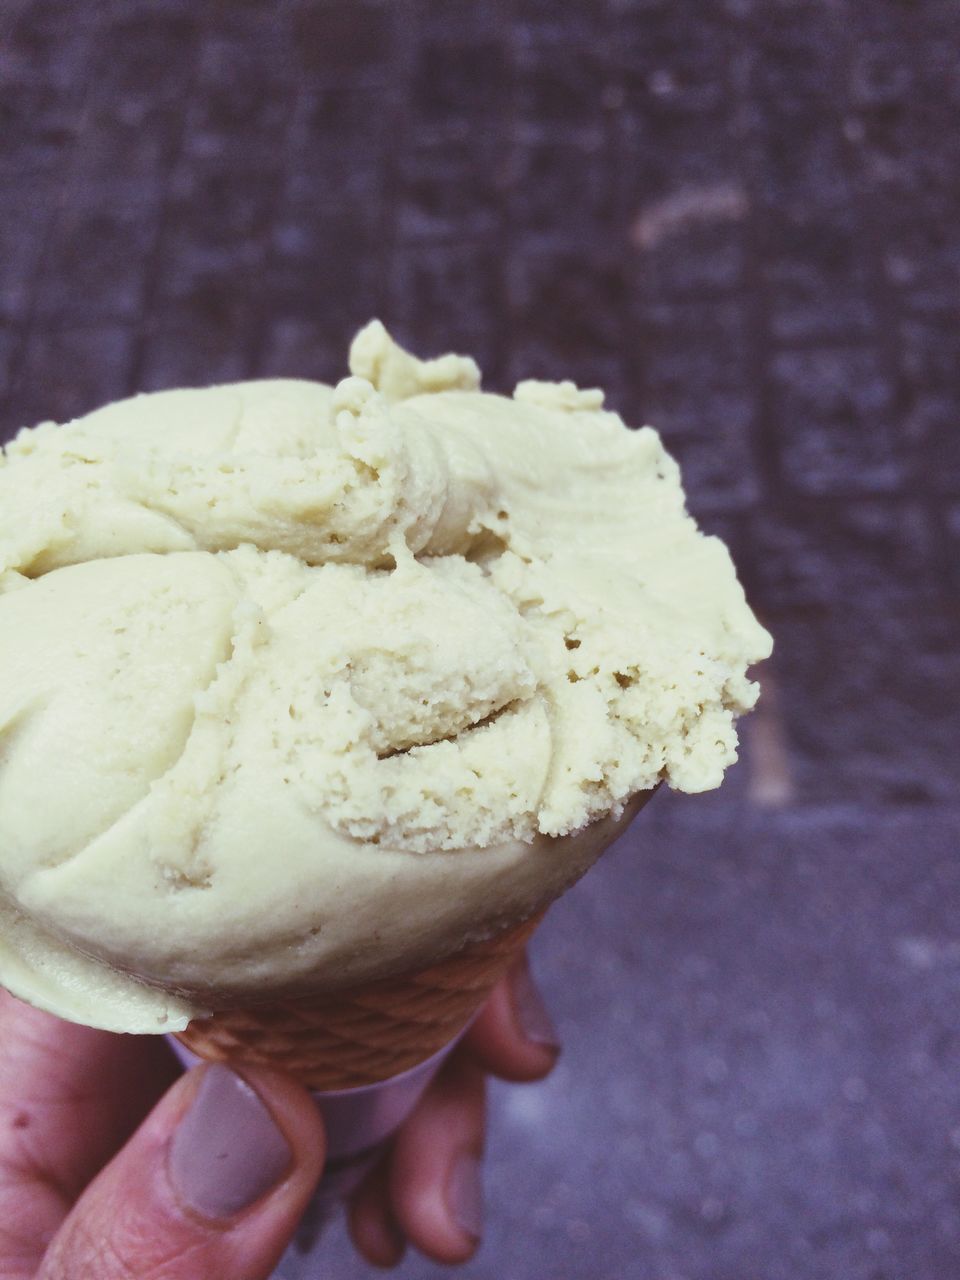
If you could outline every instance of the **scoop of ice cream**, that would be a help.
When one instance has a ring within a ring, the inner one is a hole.
[[[374,322],[353,343],[350,376],[334,388],[282,380],[140,396],[65,425],[22,431],[0,462],[0,982],[58,1014],[125,1031],[174,1030],[203,1010],[340,987],[426,963],[541,908],[584,872],[661,779],[688,792],[717,786],[736,753],[735,720],[757,697],[745,669],[770,651],[770,638],[751,615],[723,544],[700,534],[686,513],[678,470],[651,429],[631,430],[602,407],[602,393],[565,384],[521,383],[511,399],[479,392],[476,365],[457,356],[418,362]]]

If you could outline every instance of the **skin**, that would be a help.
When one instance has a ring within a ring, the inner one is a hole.
[[[232,1219],[211,1222],[181,1204],[168,1175],[167,1152],[177,1126],[191,1105],[206,1067],[182,1074],[161,1038],[116,1036],[60,1021],[0,992],[0,1280],[166,1280],[208,1280],[228,1274],[236,1280],[266,1280],[286,1246],[322,1170],[324,1137],[318,1112],[305,1089],[278,1073],[252,1068],[240,1072],[267,1107],[294,1152],[290,1170],[264,1198]],[[542,1079],[555,1064],[558,1048],[526,1037],[519,1017],[517,994],[526,959],[495,989],[473,1027],[349,1207],[349,1226],[358,1251],[370,1262],[387,1268],[398,1263],[409,1244],[440,1263],[466,1262],[479,1244],[450,1213],[445,1194],[454,1164],[463,1153],[482,1154],[485,1128],[484,1080],[487,1073],[518,1082]]]

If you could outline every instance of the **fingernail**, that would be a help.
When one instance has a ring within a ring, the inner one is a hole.
[[[526,1038],[532,1042],[558,1052],[560,1048],[559,1038],[551,1018],[530,972],[528,964],[524,963],[514,971],[511,987],[515,1013],[521,1030]]]
[[[472,1239],[479,1240],[482,1234],[484,1211],[484,1199],[481,1160],[471,1152],[463,1152],[454,1161],[448,1178],[447,1197],[448,1208],[456,1224]]]
[[[217,1063],[206,1068],[197,1095],[175,1135],[170,1150],[169,1169],[172,1182],[182,1201],[200,1215],[215,1219],[232,1217],[257,1201],[280,1181],[292,1163],[292,1149],[255,1091],[238,1075]]]

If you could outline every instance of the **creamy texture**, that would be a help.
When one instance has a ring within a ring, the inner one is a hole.
[[[660,780],[690,792],[718,786],[736,751],[735,720],[757,697],[745,668],[770,653],[770,638],[749,612],[724,545],[701,535],[685,512],[678,469],[650,428],[633,431],[602,407],[602,393],[569,384],[520,383],[512,399],[480,393],[475,363],[454,355],[421,362],[398,348],[376,321],[353,341],[350,375],[335,388],[282,380],[152,394],[109,406],[66,426],[43,425],[18,435],[0,465],[0,979],[15,992],[64,1016],[125,1031],[171,1030],[205,1009],[352,984],[428,961],[544,906],[588,867]]]

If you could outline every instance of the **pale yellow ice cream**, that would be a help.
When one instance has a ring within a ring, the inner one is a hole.
[[[69,424],[21,432],[0,462],[0,983],[61,1016],[129,1032],[180,1029],[197,1012],[292,993],[331,989],[424,963],[540,908],[586,870],[659,780],[691,792],[718,786],[736,751],[735,719],[757,696],[745,668],[770,653],[770,638],[750,613],[723,543],[700,534],[686,513],[678,470],[651,429],[629,430],[594,392],[568,384],[521,383],[511,399],[479,392],[476,365],[460,357],[415,361],[374,322],[352,344],[351,375],[335,388],[286,380],[152,394],[109,406]]]

